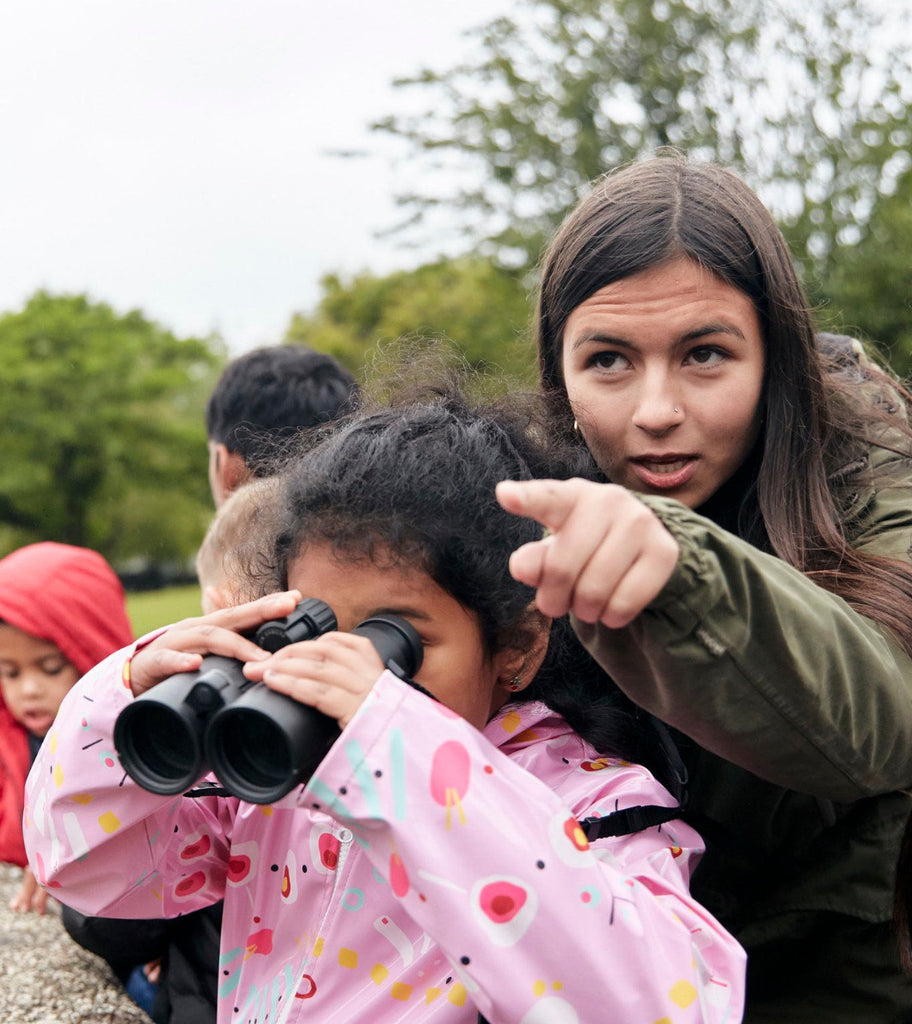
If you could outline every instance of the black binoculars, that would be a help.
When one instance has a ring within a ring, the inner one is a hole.
[[[178,794],[191,788],[211,767],[226,791],[248,802],[263,804],[274,802],[308,779],[340,733],[336,722],[319,711],[243,677],[241,661],[209,654],[195,672],[175,674],[142,694],[121,711],[115,723],[114,744],[124,770],[144,789],[159,794]],[[369,638],[386,668],[406,679],[419,670],[424,652],[416,630],[405,620],[393,615],[368,618],[351,631]],[[337,627],[333,609],[316,598],[303,599],[288,617],[263,623],[251,637],[262,649],[273,652],[292,643],[314,638]]]

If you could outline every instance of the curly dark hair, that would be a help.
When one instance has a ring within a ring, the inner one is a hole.
[[[347,419],[301,439],[302,448],[284,470],[282,490],[275,504],[272,553],[263,569],[268,580],[287,587],[289,565],[309,543],[329,544],[346,558],[421,569],[476,617],[489,656],[508,646],[523,647],[533,640],[528,613],[535,592],[509,575],[509,556],[518,547],[543,536],[539,523],[504,512],[494,497],[495,484],[504,479],[600,477],[588,453],[553,439],[540,398],[517,394],[495,402],[474,402],[451,384],[408,390],[381,407],[365,408]],[[541,700],[563,717],[600,752],[647,764],[660,778],[666,777],[664,756],[649,723],[581,646],[566,617],[553,622],[546,657],[532,684],[513,700]]]

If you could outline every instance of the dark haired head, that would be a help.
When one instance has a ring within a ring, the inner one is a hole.
[[[715,164],[691,163],[678,156],[664,156],[625,167],[604,177],[571,213],[554,238],[545,257],[538,308],[538,342],[541,380],[545,390],[563,402],[565,419],[569,416],[561,366],[563,333],[568,317],[583,301],[608,284],[681,257],[689,258],[748,296],[757,310],[767,350],[768,399],[782,412],[796,399],[803,412],[810,403],[800,393],[803,389],[819,387],[820,372],[814,348],[813,329],[806,301],[783,236],[759,198],[740,178]]]
[[[272,471],[275,453],[298,431],[331,421],[349,412],[358,393],[358,386],[353,376],[332,357],[300,345],[281,345],[253,350],[228,363],[209,398],[206,409],[206,426],[209,439],[226,446],[229,452],[238,453],[254,475],[265,475]]]
[[[573,418],[562,374],[563,333],[570,314],[586,299],[610,283],[682,257],[690,259],[748,297],[756,308],[765,347],[765,378],[761,406],[761,437],[741,468],[700,510],[763,550],[769,550],[895,633],[906,650],[912,653],[912,625],[900,611],[912,590],[908,564],[855,551],[847,539],[839,491],[847,467],[863,462],[873,444],[908,455],[912,447],[906,406],[907,394],[897,380],[859,362],[851,347],[834,335],[815,340],[810,312],[785,240],[758,196],[737,176],[714,164],[690,162],[678,155],[666,155],[628,166],[603,177],[568,217],[553,240],[544,261],[537,317],[540,377],[558,432],[569,435]]]
[[[363,411],[320,438],[304,438],[307,450],[285,469],[285,491],[277,505],[275,560],[269,571],[286,587],[289,565],[308,544],[329,544],[344,557],[422,569],[444,590],[475,615],[488,656],[510,646],[523,648],[535,639],[529,614],[534,592],[510,576],[509,557],[518,546],[541,538],[541,527],[533,521],[508,514],[495,502],[494,489],[500,480],[598,475],[587,454],[552,439],[541,403],[531,396],[476,407],[452,389],[431,389],[419,402],[413,389],[404,405]],[[552,625],[547,656],[532,684],[516,699],[539,699],[558,712],[600,752],[641,761],[662,775],[665,763],[647,726],[639,726],[634,708],[581,646],[565,617]]]
[[[489,654],[507,645],[533,598],[532,590],[512,579],[508,566],[509,555],[519,546],[541,537],[541,528],[534,521],[506,514],[495,501],[495,486],[502,479],[519,479],[562,470],[550,455],[541,430],[536,437],[529,415],[474,411],[462,396],[437,394],[432,400],[402,408],[377,408],[340,425],[289,468],[276,554],[279,578],[286,581],[289,564],[307,543],[328,543],[348,556],[404,562],[425,570],[439,586],[477,616]]]
[[[553,240],[545,259],[538,309],[538,339],[541,382],[557,422],[568,432],[572,419],[562,373],[562,341],[567,318],[581,302],[610,283],[684,256],[751,298],[761,324],[766,354],[766,376],[761,408],[763,428],[758,447],[758,467],[743,518],[756,532],[747,538],[772,549],[793,564],[804,568],[807,550],[839,543],[824,521],[833,518],[823,455],[829,423],[823,374],[807,303],[783,236],[759,198],[739,177],[714,164],[692,163],[674,154],[637,163],[603,177],[570,215]],[[796,501],[784,515],[777,515],[784,480],[796,484]]]

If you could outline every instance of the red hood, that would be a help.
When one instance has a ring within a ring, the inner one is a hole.
[[[0,560],[0,620],[56,645],[81,675],[116,650],[132,642],[133,636],[126,610],[124,592],[120,581],[102,556],[88,549],[51,542],[44,542],[23,547]]]
[[[0,561],[0,621],[55,644],[82,675],[113,652],[129,644],[133,638],[120,581],[102,556],[90,550],[46,541],[21,548]],[[25,729],[14,720],[0,697],[0,860],[22,865],[26,863],[21,831],[24,785],[30,758]]]

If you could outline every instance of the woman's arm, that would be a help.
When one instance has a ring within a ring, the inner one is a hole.
[[[912,660],[886,631],[776,557],[761,552],[677,502],[584,481],[535,481],[498,486],[498,496],[506,509],[537,519],[552,530],[550,536],[515,553],[510,565],[516,577],[536,587],[538,604],[545,598],[552,614],[572,611],[578,635],[609,674],[634,701],[714,753],[778,785],[840,802],[908,786],[912,775]],[[912,482],[907,477],[867,494],[852,540],[861,551],[908,560],[912,531]],[[627,530],[606,499],[625,507],[637,505],[644,516]],[[669,564],[655,529],[665,534],[677,554]]]
[[[444,950],[455,971],[447,999],[472,1001],[492,1023],[530,1019],[723,1021],[741,1019],[745,955],[731,936],[688,894],[688,863],[702,851],[697,835],[679,821],[632,836],[600,841],[590,848],[577,823],[583,817],[641,803],[673,803],[668,793],[641,767],[598,761],[571,730],[539,704],[502,712],[482,734],[452,712],[386,672],[321,765],[300,800],[308,806],[317,803],[351,829],[410,917]],[[515,744],[510,757],[493,744]]]
[[[908,786],[912,777],[912,660],[886,631],[779,559],[763,553],[673,501],[649,496],[642,499],[659,517],[681,548],[677,567],[661,592],[633,622],[619,630],[575,620],[578,635],[623,691],[638,703],[712,752],[776,784],[824,798],[844,801]],[[862,550],[894,556],[908,551],[912,535],[912,487],[880,492],[870,510]]]

